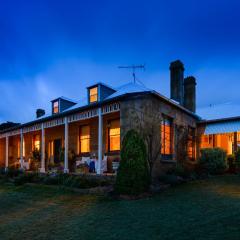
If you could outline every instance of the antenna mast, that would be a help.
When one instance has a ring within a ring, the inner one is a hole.
[[[127,66],[119,66],[118,68],[132,69],[132,72],[134,83],[136,83],[136,72],[135,74],[137,68],[138,69],[144,69],[145,71],[145,65],[131,65]]]

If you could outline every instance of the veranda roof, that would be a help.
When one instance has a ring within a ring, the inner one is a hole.
[[[205,132],[206,135],[213,134],[217,134],[230,133],[240,131],[240,119],[236,120],[231,120],[219,122],[211,122],[207,123],[206,127]]]

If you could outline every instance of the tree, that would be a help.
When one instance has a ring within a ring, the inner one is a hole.
[[[138,133],[134,130],[129,130],[125,136],[122,143],[121,155],[121,159],[116,181],[115,188],[116,192],[120,194],[124,194],[135,195],[142,193],[148,190],[150,183],[150,177],[149,166],[147,160],[147,155],[145,143]]]

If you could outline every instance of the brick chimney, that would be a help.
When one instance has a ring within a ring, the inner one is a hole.
[[[36,118],[39,118],[45,115],[45,110],[41,109],[37,109],[36,112]]]
[[[191,111],[195,113],[196,111],[196,80],[193,76],[189,76],[184,79],[184,107]]]
[[[184,67],[183,63],[179,60],[177,60],[170,63],[170,71],[171,89],[171,99],[172,99],[178,102],[182,105],[184,104]]]

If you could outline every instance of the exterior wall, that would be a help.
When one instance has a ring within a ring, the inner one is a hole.
[[[1,140],[0,138],[0,167],[5,167],[6,153],[6,138],[2,138]]]
[[[172,105],[151,95],[144,95],[137,97],[133,97],[121,102],[120,116],[121,124],[121,140],[129,129],[133,129],[137,130],[143,137],[145,139],[151,134],[152,149],[150,157],[155,155],[154,159],[150,159],[154,162],[152,168],[152,177],[157,178],[158,176],[172,167],[178,162],[185,161],[186,159],[186,152],[187,148],[186,144],[183,144],[182,137],[184,135],[186,135],[186,130],[189,127],[196,128],[197,120],[193,117],[183,111]],[[160,127],[163,114],[173,119],[174,134],[173,138],[174,144],[173,154],[173,159],[170,161],[164,161],[161,156],[161,140]]]

